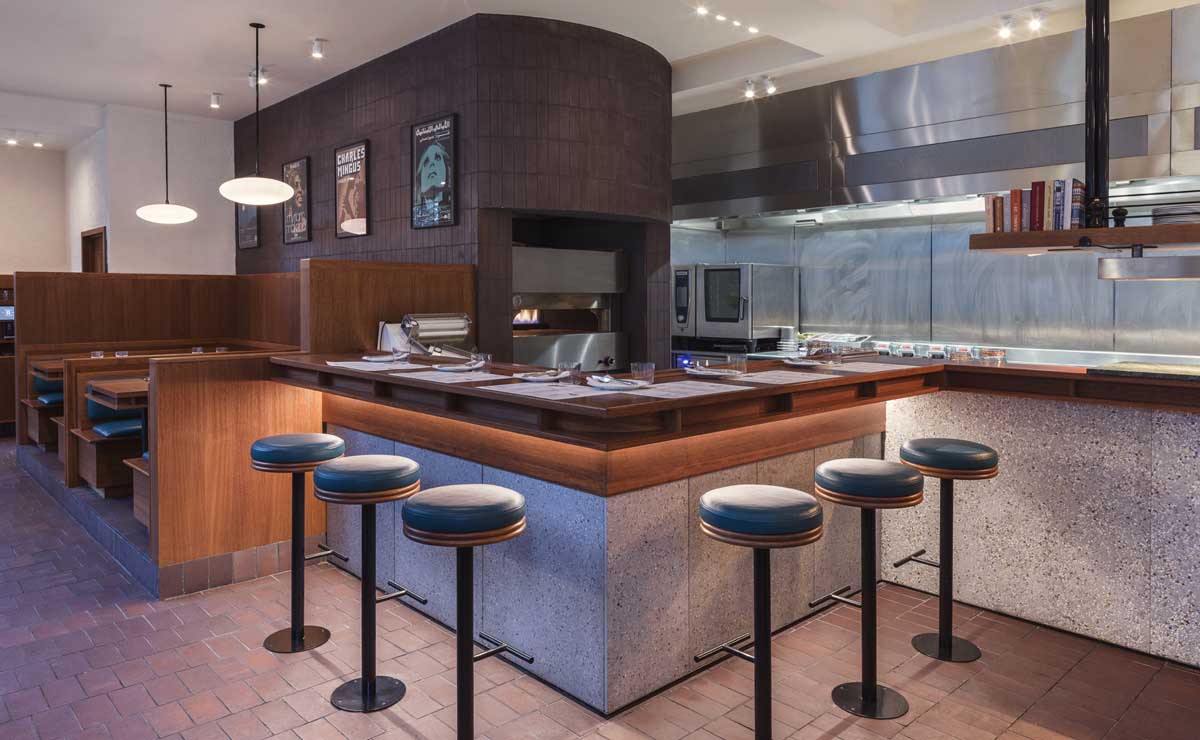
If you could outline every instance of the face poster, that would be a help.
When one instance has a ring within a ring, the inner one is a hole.
[[[456,197],[454,175],[455,137],[455,119],[454,114],[412,126],[412,158],[413,166],[412,189],[412,228],[425,228],[451,225],[455,223],[455,203]]]
[[[368,144],[366,140],[335,149],[336,195],[336,234],[338,238],[361,236],[368,233],[368,161],[367,156]]]
[[[235,220],[236,226],[236,241],[238,249],[247,249],[259,247],[258,207],[241,204],[235,204],[236,214]]]
[[[310,225],[310,215],[308,194],[309,166],[309,157],[304,158],[286,163],[282,167],[282,180],[294,189],[294,196],[283,203],[282,214],[282,222],[283,244],[294,244],[311,240]]]

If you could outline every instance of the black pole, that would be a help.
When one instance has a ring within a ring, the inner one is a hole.
[[[159,83],[163,90],[164,130],[164,203],[169,204],[169,157],[168,134],[168,122],[167,91],[171,84]]]
[[[862,678],[862,704],[869,709],[875,706],[878,694],[877,687],[876,646],[877,611],[875,562],[876,552],[875,544],[876,510],[871,508],[862,508],[861,513],[860,554],[861,568]]]
[[[1089,193],[1088,204],[1085,210],[1088,227],[1106,227],[1108,222],[1109,136],[1109,75],[1110,67],[1109,44],[1109,0],[1086,0],[1085,52],[1085,179]]]
[[[754,590],[754,728],[756,740],[771,740],[772,734],[771,645],[771,594],[770,549],[758,548],[754,550],[753,586]]]
[[[457,738],[470,740],[474,737],[473,724],[473,673],[474,657],[473,628],[473,548],[460,546],[457,550],[456,590],[456,628]]]
[[[256,153],[255,170],[255,176],[260,176],[260,128],[259,121],[260,95],[259,91],[260,83],[260,43],[259,39],[260,29],[266,28],[264,24],[255,22],[249,25],[255,29],[255,58],[254,77],[255,99],[255,149]]]
[[[362,577],[361,581],[362,665],[362,700],[364,706],[373,706],[376,692],[376,602],[375,594],[376,574],[376,507],[373,503],[362,506]]]
[[[938,650],[939,658],[943,660],[952,660],[953,650],[953,503],[954,483],[953,479],[940,479],[940,540],[939,569],[939,619]]]
[[[298,651],[304,648],[304,571],[305,495],[305,472],[293,472],[292,477],[292,533],[291,556],[291,637],[293,649]]]

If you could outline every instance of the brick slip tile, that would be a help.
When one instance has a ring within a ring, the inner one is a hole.
[[[49,706],[40,687],[35,687],[17,691],[4,696],[4,703],[10,718],[17,719],[47,710]]]
[[[216,689],[216,695],[232,714],[260,705],[263,701],[256,692],[243,682],[238,682]]]
[[[277,699],[253,708],[254,715],[274,733],[281,733],[295,728],[305,724],[305,720],[298,714],[285,702],[280,699]]]
[[[191,693],[197,693],[219,687],[224,683],[211,667],[207,665],[202,665],[181,671],[177,675]]]
[[[167,704],[188,696],[190,692],[177,675],[171,674],[154,679],[145,683],[145,687],[156,703],[160,705]]]
[[[295,729],[295,733],[303,740],[344,740],[344,736],[330,723],[323,718]]]
[[[268,728],[258,718],[252,711],[243,711],[220,720],[219,724],[231,740],[263,740],[272,734]]]
[[[39,736],[42,740],[53,740],[57,738],[74,738],[81,732],[81,728],[74,714],[69,707],[59,707],[33,716],[32,720]]]
[[[108,696],[121,716],[126,717],[141,713],[156,706],[156,703],[147,690],[144,685],[138,684],[112,692]]]
[[[191,719],[194,724],[199,725],[215,721],[230,714],[225,706],[213,692],[205,692],[183,699],[180,703]]]
[[[246,680],[247,685],[253,689],[264,701],[273,701],[293,693],[294,689],[281,677],[276,673],[265,673]]]
[[[119,715],[108,696],[96,696],[73,703],[71,707],[81,727],[87,728],[107,723],[117,719]]]
[[[70,704],[86,697],[84,691],[76,677],[72,676],[64,679],[58,679],[48,682],[41,687],[47,703],[50,707],[55,707]]]
[[[386,729],[382,722],[378,721],[372,714],[343,712],[336,712],[324,718],[347,740],[367,740],[380,734]]]
[[[182,731],[192,726],[191,720],[179,703],[172,703],[151,709],[143,715],[148,723],[161,738]]]
[[[182,740],[228,740],[228,736],[216,721],[198,727],[197,726],[184,730],[181,734]]]
[[[111,668],[106,668],[84,672],[77,677],[81,686],[87,695],[92,696],[106,693],[121,688],[121,683]]]

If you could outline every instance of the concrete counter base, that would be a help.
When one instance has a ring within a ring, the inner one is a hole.
[[[407,456],[421,463],[423,487],[480,481],[506,486],[526,495],[529,528],[515,540],[476,549],[476,632],[485,631],[536,657],[534,665],[517,664],[602,713],[611,713],[698,669],[691,656],[751,628],[751,551],[716,542],[700,533],[696,512],[698,499],[706,490],[735,483],[765,482],[811,491],[814,466],[826,460],[850,456],[880,457],[883,442],[879,433],[606,498],[330,424],[329,431],[347,440],[347,454],[385,453]],[[774,626],[779,629],[808,615],[810,599],[846,584],[857,588],[859,524],[856,510],[826,505],[826,534],[815,546],[776,551],[773,556]],[[454,628],[454,551],[411,543],[401,532],[399,503],[378,507],[378,587],[392,579],[430,600],[428,606],[409,605]],[[330,545],[351,557],[346,569],[359,573],[359,508],[331,505],[327,513]]]

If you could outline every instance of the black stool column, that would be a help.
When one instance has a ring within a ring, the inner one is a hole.
[[[771,623],[771,588],[770,549],[756,548],[754,552],[754,569],[753,573],[754,603],[754,687],[755,733],[756,740],[771,740],[772,722],[771,651],[772,634]]]
[[[307,558],[304,551],[305,544],[305,472],[292,472],[292,533],[290,566],[291,612],[291,625],[289,629],[278,631],[268,636],[264,642],[264,648],[276,653],[293,653],[306,651],[326,643],[330,638],[330,631],[324,627],[305,625],[304,619],[305,586],[304,569]],[[326,550],[315,555],[335,555],[332,551]]]
[[[333,692],[331,703],[342,711],[371,712],[386,708],[400,701],[406,693],[406,686],[399,680],[388,676],[377,677],[376,665],[376,504],[364,504],[361,508],[361,556],[362,560],[361,597],[361,677],[344,683]]]
[[[458,547],[456,551],[456,637],[457,737],[474,738],[473,695],[474,679],[473,604],[473,547]]]

